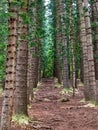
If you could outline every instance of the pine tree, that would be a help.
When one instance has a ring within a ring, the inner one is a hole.
[[[3,130],[11,130],[11,120],[13,112],[13,95],[15,87],[14,88],[15,78],[15,74],[16,58],[16,48],[17,32],[17,20],[18,16],[17,3],[16,4],[13,0],[9,0],[9,8],[8,12],[12,14],[9,19],[8,21],[9,31],[8,42],[7,49],[6,66],[6,72],[5,83],[4,98],[2,106],[1,124],[1,128],[0,129]]]
[[[19,9],[18,27],[18,42],[17,57],[16,72],[16,81],[15,88],[16,86],[15,93],[15,114],[23,114],[28,115],[27,108],[27,76],[28,60],[28,46],[27,35],[28,31],[27,24],[27,18],[28,14],[27,16],[28,4],[28,0],[24,1],[26,0],[21,0],[22,5],[21,6]]]

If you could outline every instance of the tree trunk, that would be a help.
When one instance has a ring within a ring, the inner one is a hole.
[[[62,31],[60,32],[61,34],[61,40],[63,48],[63,52],[62,50],[63,56],[62,55],[63,59],[63,87],[65,88],[69,88],[69,75],[67,74],[69,74],[68,70],[69,72],[68,65],[67,52],[67,48],[68,50],[67,45],[67,41],[66,34],[65,29],[66,31],[66,26],[65,19],[64,19],[66,14],[65,11],[65,6],[63,2],[61,0],[60,3],[60,7],[61,21],[61,27]]]
[[[75,92],[75,85],[76,83],[75,82],[76,80],[75,77],[76,79],[75,74],[76,76],[75,71],[76,73],[75,68],[75,57],[74,53],[75,55],[74,51],[75,43],[75,38],[74,25],[73,12],[73,4],[72,0],[71,0],[69,4],[70,4],[70,39],[69,37],[70,41],[70,45],[72,56],[72,82],[73,92],[73,96]]]
[[[80,78],[82,82],[83,84],[84,82],[84,69],[83,65],[84,67],[83,62],[83,57],[81,57],[80,70]]]
[[[36,51],[36,47],[32,47],[31,50],[31,63],[30,76],[30,93],[29,94],[30,100],[33,99],[33,87],[34,89],[37,85],[36,80],[37,76],[36,72],[37,74],[38,68],[38,59],[36,55],[37,55]]]
[[[1,122],[1,126],[0,130],[11,130],[11,122],[13,110],[13,96],[14,90],[15,74],[16,58],[16,46],[17,30],[17,7],[13,0],[9,0],[9,13],[13,14],[10,17],[8,22],[9,26],[9,34],[8,38],[7,53],[6,68],[6,74],[5,83],[4,98],[2,106]]]
[[[96,24],[97,22],[98,17],[98,13],[96,8],[96,4],[94,2],[92,5],[92,14],[94,26],[93,28],[94,34],[94,49],[95,63],[95,72],[96,80],[98,80],[98,28]]]
[[[91,29],[90,16],[88,11],[85,11],[84,15],[85,13],[85,20],[86,34],[87,42],[88,56],[88,64],[89,68],[88,66],[89,74],[89,88],[90,100],[95,100],[95,96],[96,86],[95,74],[94,61],[93,51],[92,38],[92,33]],[[83,0],[84,2],[84,6],[87,10],[88,8],[88,4],[89,6],[88,0]]]
[[[96,6],[97,16],[98,14],[98,0],[94,0],[94,2]]]
[[[90,100],[89,89],[89,79],[88,75],[89,77],[88,68],[88,53],[87,44],[86,33],[85,20],[84,22],[83,9],[82,0],[77,0],[78,7],[79,11],[80,23],[80,37],[82,46],[83,56],[83,71],[84,77],[83,75],[84,83],[84,95],[86,100]]]
[[[27,78],[27,101],[29,105],[30,103],[29,99],[30,89],[30,78],[31,66],[31,58],[30,47],[28,47],[28,65]]]
[[[55,51],[56,55],[55,62],[56,71],[58,72],[54,72],[57,74],[58,82],[59,83],[61,84],[62,80],[62,75],[61,66],[61,62],[60,64],[61,60],[60,61],[61,53],[61,35],[60,30],[61,32],[60,28],[61,30],[60,26],[61,28],[60,23],[60,2],[59,1],[55,1],[56,3],[56,15],[55,13],[56,17],[55,20],[56,18],[56,46],[55,44],[56,49],[55,47],[56,53]]]
[[[22,16],[19,16],[18,25],[18,43],[17,58],[16,73],[16,83],[15,98],[15,114],[21,114],[28,115],[27,108],[27,77],[28,61],[28,49],[27,34],[27,24],[25,20]],[[19,10],[20,15],[22,14],[27,15],[27,8],[28,2],[29,1],[25,0],[20,1],[24,3],[24,4]]]

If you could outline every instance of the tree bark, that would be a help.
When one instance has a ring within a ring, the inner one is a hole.
[[[68,66],[67,51],[68,50],[67,45],[66,30],[65,32],[66,28],[66,24],[65,19],[64,19],[66,15],[65,10],[66,12],[64,3],[60,0],[60,8],[61,20],[60,24],[61,22],[61,33],[60,31],[61,35],[61,43],[63,47],[62,54],[63,52],[62,60],[63,58],[63,67],[62,65],[63,70],[62,68],[63,74],[63,87],[65,88],[69,88],[69,74],[68,70],[69,72]]]
[[[98,79],[98,28],[96,24],[97,22],[98,17],[98,13],[96,7],[96,3],[93,3],[91,7],[92,7],[92,15],[93,19],[92,17],[94,26],[93,28],[94,36],[94,49],[95,63],[95,76],[97,81]]]
[[[27,108],[27,77],[28,61],[28,49],[27,34],[28,30],[27,29],[27,24],[25,20],[22,16],[19,16],[18,25],[18,43],[17,58],[16,73],[16,83],[15,98],[15,114],[21,114],[28,115]],[[27,15],[27,12],[28,0],[22,0],[20,1],[24,3],[25,4],[21,7],[20,7],[19,11],[20,15],[22,14]]]
[[[7,52],[6,67],[6,73],[5,84],[4,97],[2,107],[1,122],[1,126],[0,130],[11,130],[11,122],[13,111],[13,98],[14,88],[15,78],[15,74],[16,58],[16,48],[17,32],[17,19],[18,15],[17,6],[14,2],[13,0],[9,0],[9,13],[13,14],[12,15],[12,17],[11,15],[8,22],[9,28],[9,34],[8,39]]]
[[[89,78],[89,88],[90,100],[94,100],[95,101],[96,86],[95,74],[94,61],[93,47],[92,40],[92,33],[91,28],[90,15],[88,11],[88,5],[89,5],[88,0],[83,0],[84,2],[84,6],[87,10],[87,11],[84,12],[85,16],[85,20],[86,34],[87,43],[88,55],[88,64]]]
[[[87,43],[86,34],[86,30],[84,17],[83,13],[84,15],[83,10],[83,5],[82,0],[77,0],[78,7],[79,11],[80,25],[80,37],[82,46],[83,56],[83,71],[84,77],[83,75],[84,83],[84,95],[86,100],[90,100],[89,89],[89,78],[88,63],[88,54]]]
[[[61,35],[60,30],[61,32],[60,28],[61,30],[60,26],[61,28],[60,23],[60,1],[55,1],[56,3],[56,7],[55,5],[56,11],[56,12],[55,16],[56,14],[55,18],[56,26],[55,24],[56,30],[56,38],[55,36],[56,40],[56,43],[55,48],[56,46],[55,51],[56,49],[55,54],[56,52],[55,62],[56,72],[55,72],[57,75],[58,83],[60,83],[61,85],[62,80],[62,76],[61,63],[60,64],[61,60],[60,61],[61,53]]]

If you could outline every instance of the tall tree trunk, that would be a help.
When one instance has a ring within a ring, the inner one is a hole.
[[[9,34],[8,38],[7,53],[6,68],[6,76],[5,83],[4,98],[2,106],[1,122],[1,126],[0,130],[11,130],[11,122],[13,110],[13,96],[14,90],[15,74],[16,58],[16,49],[17,27],[17,6],[14,2],[13,0],[9,0],[9,13],[13,14],[10,16],[12,17],[10,17],[8,22],[9,26]]]
[[[88,71],[89,73],[88,68],[88,51],[87,46],[86,31],[85,22],[83,14],[83,5],[82,0],[77,0],[78,7],[79,11],[80,23],[80,37],[82,46],[83,56],[83,71],[84,77],[83,75],[84,81],[84,95],[86,100],[90,100],[89,89],[89,76],[88,78],[89,74]]]
[[[94,0],[94,2],[96,6],[97,16],[98,14],[98,0]]]
[[[33,1],[31,0],[30,2],[32,5],[32,1],[34,5],[32,9],[32,6],[30,9],[33,15],[31,16],[33,24],[32,22],[32,24],[30,29],[35,33],[32,33],[33,40],[32,41],[33,45],[32,43],[31,47],[32,45],[31,49],[31,53],[30,51],[31,55],[31,65],[30,80],[30,92],[29,94],[30,100],[33,99],[33,88],[37,87],[37,85],[39,78],[40,64],[39,66],[40,51],[40,47],[41,43],[40,45],[41,41],[40,36],[41,23],[41,19],[39,15],[40,15],[40,11],[42,4],[41,2],[43,1],[37,1],[33,0]]]
[[[31,63],[30,76],[30,93],[29,94],[30,100],[33,99],[33,88],[37,87],[36,79],[37,77],[36,73],[38,69],[38,59],[36,55],[37,55],[36,52],[36,47],[32,47],[31,50]]]
[[[23,5],[24,6],[20,7],[19,12],[21,16],[19,16],[18,25],[18,43],[17,58],[16,73],[16,83],[15,98],[15,114],[21,114],[28,115],[27,108],[27,77],[28,61],[28,49],[27,34],[27,24],[25,20],[22,15],[27,15],[27,10],[28,0],[21,0],[22,3],[23,1]]]
[[[27,101],[29,105],[30,103],[29,99],[30,89],[30,78],[31,66],[31,58],[30,47],[28,47],[28,65],[27,78]]]
[[[69,74],[68,76],[69,72],[67,71],[69,71],[68,66],[67,51],[67,48],[68,50],[67,45],[66,31],[66,26],[65,19],[64,19],[66,14],[65,11],[65,7],[64,3],[60,0],[60,7],[61,21],[61,25],[62,31],[60,32],[61,34],[61,40],[63,48],[63,87],[65,88],[69,88]]]
[[[75,92],[75,83],[76,85],[75,80],[76,82],[75,75],[76,75],[75,72],[75,59],[74,52],[75,42],[75,38],[74,25],[73,12],[73,4],[72,0],[70,2],[70,39],[69,37],[70,41],[70,44],[72,56],[72,82],[73,92],[73,96]]]
[[[39,60],[38,69],[38,80],[40,83],[41,79],[41,56],[39,56]],[[40,53],[40,52],[39,51],[39,53]]]
[[[86,34],[87,42],[88,56],[88,64],[89,68],[88,66],[89,74],[89,88],[90,100],[95,100],[95,96],[96,86],[95,74],[94,61],[93,51],[92,38],[91,24],[90,20],[90,16],[88,11],[89,10],[85,11],[85,20]],[[84,6],[87,10],[88,8],[88,4],[89,6],[88,0],[83,0],[84,2]]]
[[[94,26],[93,28],[94,34],[94,48],[95,62],[95,72],[96,80],[98,80],[98,28],[96,24],[98,20],[97,21],[98,17],[98,13],[96,8],[96,4],[94,2],[92,5],[92,14]]]
[[[41,58],[41,49],[42,35],[42,31],[43,19],[42,15],[43,7],[43,0],[38,1],[40,0],[36,0],[36,14],[37,12],[36,17],[36,28],[38,36],[37,37],[37,53],[36,51],[37,55],[37,66],[36,79],[36,83],[38,83],[38,82],[41,78],[41,60],[40,62]]]
[[[84,69],[83,65],[84,67],[83,62],[83,57],[81,57],[80,70],[80,78],[82,82],[83,84],[84,82]],[[83,54],[82,53],[82,55],[83,55]]]
[[[60,30],[61,32],[60,28],[61,30],[60,21],[60,2],[59,1],[55,1],[56,3],[56,15],[55,13],[56,17],[55,20],[56,18],[55,22],[56,20],[56,26],[55,24],[56,28],[56,43],[55,48],[56,46],[55,51],[56,49],[55,53],[56,51],[55,63],[56,71],[58,72],[56,72],[58,80],[58,84],[59,82],[61,85],[62,79],[62,75],[61,66],[61,62],[60,64],[61,60],[60,61],[61,53],[61,35]]]

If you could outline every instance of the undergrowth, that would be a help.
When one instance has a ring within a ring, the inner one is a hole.
[[[28,124],[30,119],[29,117],[23,114],[14,114],[12,117],[12,122],[16,122],[15,123],[20,125],[23,124]]]
[[[62,89],[63,90],[59,93],[64,94],[69,94],[73,93],[73,88],[66,88]]]
[[[0,95],[2,95],[3,91],[2,87],[0,85]]]
[[[57,83],[55,83],[55,88],[60,88],[61,86],[61,84]]]

